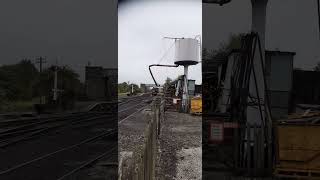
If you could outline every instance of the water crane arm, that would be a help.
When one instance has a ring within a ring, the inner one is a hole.
[[[230,0],[202,0],[203,3],[208,3],[219,4],[221,6],[230,2],[232,1]]]
[[[151,70],[151,67],[155,66],[168,67],[178,67],[178,65],[167,65],[155,64],[151,64],[153,65],[149,65],[149,71],[156,86],[159,86],[156,81]]]

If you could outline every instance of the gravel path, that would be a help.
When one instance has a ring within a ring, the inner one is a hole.
[[[202,162],[201,139],[201,129],[202,127],[201,116],[192,116],[188,114],[184,114],[175,112],[166,112],[166,120],[162,124],[161,136],[160,136],[158,144],[158,153],[156,167],[156,179],[161,180],[200,180],[201,178]]]

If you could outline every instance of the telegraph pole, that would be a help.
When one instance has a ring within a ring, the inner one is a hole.
[[[37,61],[35,62],[39,64],[39,72],[40,72],[39,76],[41,76],[43,63],[46,63],[45,58],[41,56],[36,59]],[[39,102],[40,100],[40,104],[42,104],[42,95],[40,91],[40,98]]]
[[[58,60],[56,60],[56,66],[54,68],[54,82],[53,95],[53,99],[56,103],[57,102],[58,94]]]
[[[39,71],[41,74],[42,70],[42,67],[43,63],[46,63],[45,58],[41,56],[39,58],[38,56],[36,63],[40,64],[39,65]]]

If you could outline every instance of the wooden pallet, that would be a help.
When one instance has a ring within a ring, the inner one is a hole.
[[[284,178],[301,179],[318,179],[320,180],[320,171],[305,170],[291,169],[276,169],[275,174],[276,177],[280,178]]]

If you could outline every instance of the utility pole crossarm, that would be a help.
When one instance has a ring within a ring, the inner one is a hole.
[[[41,56],[39,58],[38,56],[36,63],[40,64],[39,65],[39,72],[41,73],[42,72],[43,64],[46,63],[45,58]]]

